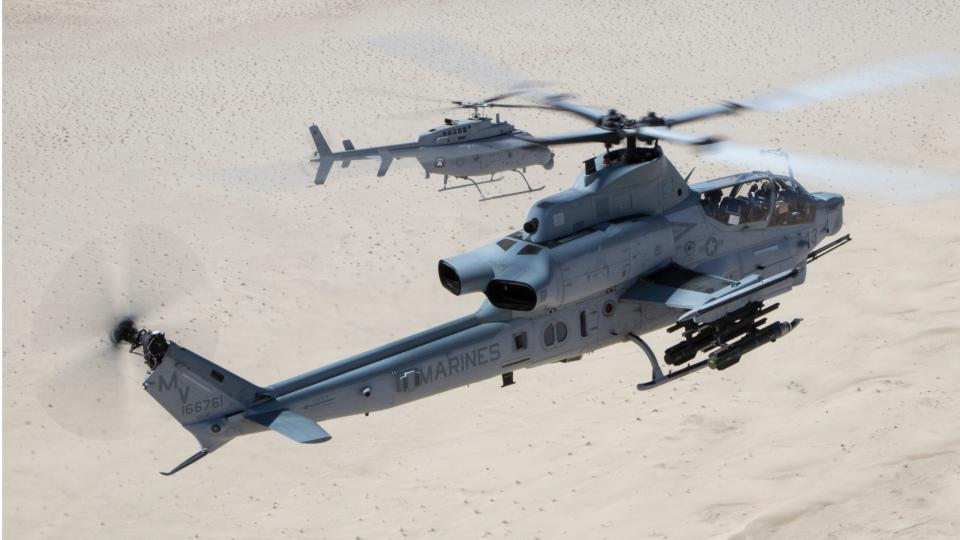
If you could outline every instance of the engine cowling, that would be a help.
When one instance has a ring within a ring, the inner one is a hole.
[[[468,253],[440,260],[438,264],[438,273],[442,286],[455,295],[484,291],[488,284],[494,277],[494,270],[485,260],[474,253]]]
[[[611,224],[602,228],[583,231],[574,237],[547,245],[533,243],[518,234],[461,255],[439,260],[438,269],[441,284],[453,294],[458,295],[482,291],[491,304],[499,308],[524,312],[554,308],[586,298],[625,283],[670,261],[674,253],[674,239],[671,224],[662,218],[647,217]]]

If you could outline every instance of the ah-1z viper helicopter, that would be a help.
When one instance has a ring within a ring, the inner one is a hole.
[[[381,163],[376,176],[381,177],[386,174],[393,160],[410,157],[416,158],[423,168],[427,178],[433,173],[443,175],[443,191],[475,186],[483,201],[543,190],[544,185],[533,189],[524,173],[527,167],[538,165],[550,171],[554,164],[554,154],[548,147],[530,140],[530,134],[517,129],[511,124],[501,120],[498,113],[493,119],[484,114],[485,108],[530,108],[536,105],[499,103],[504,99],[523,93],[524,89],[499,94],[479,101],[452,101],[455,108],[473,109],[473,114],[465,119],[446,119],[443,125],[429,129],[414,142],[357,149],[349,138],[343,141],[344,152],[333,152],[317,126],[312,124],[309,129],[316,148],[314,162],[319,163],[314,183],[318,185],[325,183],[333,164],[339,160],[345,169],[353,160],[379,158]],[[501,181],[496,173],[513,172],[520,176],[526,185],[526,189],[492,196],[485,195],[480,185]],[[448,186],[449,177],[461,179],[467,182]],[[474,178],[489,175],[489,179],[479,180]]]
[[[728,103],[679,115],[631,118],[615,113],[602,114],[572,102],[554,99],[546,105],[596,120],[598,126],[587,133],[552,136],[552,142],[569,142],[574,139],[626,144],[588,159],[572,187],[534,203],[521,230],[472,251],[444,259],[437,264],[441,285],[454,295],[481,293],[487,298],[475,313],[269,386],[257,386],[155,332],[138,328],[132,319],[125,319],[110,332],[111,340],[141,355],[150,370],[142,386],[199,441],[201,450],[166,474],[173,474],[242,435],[271,430],[300,443],[319,443],[332,438],[317,421],[386,409],[492,377],[501,377],[504,386],[513,385],[516,370],[581,359],[585,354],[628,339],[639,345],[652,365],[652,379],[636,387],[647,391],[708,366],[721,371],[738,363],[744,355],[795,330],[800,319],[767,323],[765,317],[779,306],[765,303],[804,282],[808,263],[850,241],[849,235],[816,247],[842,228],[844,200],[839,194],[807,192],[791,175],[752,171],[690,185],[663,153],[659,140],[695,144],[714,139],[674,133],[668,126],[746,109],[761,101]],[[679,369],[666,375],[642,335],[664,327],[683,333],[677,344],[665,350],[664,362]]]

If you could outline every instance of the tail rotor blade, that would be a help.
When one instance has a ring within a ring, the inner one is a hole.
[[[216,343],[215,322],[191,314],[210,312],[214,299],[199,260],[189,247],[164,229],[140,224],[134,232],[88,242],[75,252],[55,274],[41,302],[33,327],[32,348],[47,366],[36,387],[37,397],[54,422],[70,432],[94,439],[119,439],[135,434],[137,424],[155,413],[148,400],[139,399],[140,385],[148,369],[137,356],[129,354],[124,344],[116,344],[111,339],[112,330],[125,319],[166,332],[201,352],[212,353]]]

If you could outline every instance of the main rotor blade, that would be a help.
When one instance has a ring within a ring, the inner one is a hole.
[[[617,144],[623,137],[619,132],[600,128],[593,128],[587,130],[563,133],[551,136],[539,137],[522,135],[516,135],[517,138],[533,143],[545,145],[551,145],[572,144],[590,142],[597,142],[613,144]]]
[[[940,195],[960,193],[960,177],[932,171],[889,164],[848,160],[815,154],[790,153],[786,159],[800,179],[812,177],[824,180],[828,186],[908,200],[929,199]],[[700,155],[706,159],[764,170],[781,171],[786,168],[787,162],[782,154],[774,153],[753,146],[725,141],[708,147]],[[806,185],[808,180],[800,180]]]
[[[508,98],[526,93],[529,90],[526,88],[516,88],[518,89],[503,92],[499,94],[492,96],[482,100],[483,103],[490,104]]]
[[[960,56],[944,54],[925,54],[902,58],[872,67],[843,73],[829,78],[788,88],[739,102],[744,107],[768,111],[783,111],[821,102],[841,99],[864,92],[873,92],[919,82],[929,79],[951,75],[960,71]]]
[[[723,102],[725,103],[713,104],[674,115],[670,115],[663,117],[665,126],[671,126],[698,120],[710,117],[735,113],[744,108],[744,106],[737,103],[729,102]]]
[[[709,145],[717,143],[721,139],[714,137],[674,131],[666,127],[654,126],[641,126],[634,131],[638,136],[689,145]]]
[[[874,92],[953,74],[960,72],[960,58],[945,54],[927,54],[902,58],[869,68],[850,71],[825,79],[778,90],[749,99],[719,103],[664,117],[665,125],[671,126],[716,116],[731,114],[747,109],[767,111],[785,111],[821,102],[841,99],[861,93]]]

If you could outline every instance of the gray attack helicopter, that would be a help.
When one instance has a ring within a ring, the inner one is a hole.
[[[722,371],[739,362],[743,355],[792,331],[800,321],[766,323],[763,317],[778,307],[764,302],[804,282],[806,263],[850,240],[848,236],[815,250],[823,239],[840,231],[844,198],[830,193],[808,193],[793,177],[761,172],[744,173],[690,186],[656,144],[637,146],[634,135],[627,135],[627,145],[587,160],[573,187],[540,200],[531,208],[523,229],[473,251],[439,261],[440,285],[455,295],[482,293],[487,299],[476,313],[270,386],[257,386],[166,338],[162,333],[140,329],[127,318],[112,331],[111,340],[141,354],[150,370],[143,388],[200,441],[201,450],[165,475],[177,472],[238,436],[271,429],[299,443],[321,443],[332,438],[317,421],[380,410],[499,375],[505,387],[514,384],[514,371],[555,362],[571,362],[590,352],[629,339],[641,346],[653,368],[652,380],[637,386],[645,391],[708,366]],[[678,343],[663,355],[667,365],[683,367],[666,375],[641,335],[668,326],[683,333]],[[710,351],[706,359],[693,361],[701,351]]]
[[[386,409],[482,380],[499,377],[504,387],[514,385],[517,370],[582,359],[586,354],[626,340],[637,343],[652,367],[651,379],[636,386],[645,392],[707,368],[727,370],[749,353],[796,330],[800,318],[769,322],[766,317],[780,306],[770,300],[804,283],[808,264],[850,241],[849,234],[824,244],[842,228],[844,197],[835,193],[809,192],[792,176],[757,170],[691,184],[664,154],[660,141],[699,145],[714,139],[671,132],[668,126],[757,107],[762,100],[723,104],[673,116],[648,115],[634,120],[614,112],[602,114],[564,99],[552,99],[546,104],[593,120],[597,125],[587,133],[550,137],[549,142],[599,141],[611,147],[584,162],[573,187],[541,199],[531,207],[522,229],[474,250],[438,261],[438,277],[443,288],[455,295],[482,293],[486,301],[472,314],[268,386],[258,386],[166,338],[163,333],[139,328],[135,320],[126,317],[110,331],[110,340],[141,356],[150,370],[142,387],[197,439],[201,450],[164,475],[176,473],[239,436],[271,430],[299,443],[320,443],[332,438],[317,422]],[[664,351],[663,362],[676,370],[666,372],[641,335],[664,328],[679,333],[677,343]],[[820,86],[817,97],[831,93]]]
[[[433,173],[443,175],[443,191],[475,186],[483,201],[539,191],[545,186],[533,188],[525,176],[526,167],[539,165],[550,171],[554,164],[554,154],[548,147],[532,141],[529,133],[516,129],[512,124],[501,120],[498,113],[493,119],[485,115],[486,108],[530,108],[536,105],[500,103],[500,101],[524,92],[519,90],[499,94],[480,101],[452,101],[455,108],[473,109],[473,113],[466,119],[445,119],[444,124],[430,129],[413,142],[357,149],[349,138],[343,141],[344,152],[333,152],[318,127],[312,124],[309,129],[316,148],[315,157],[311,161],[319,163],[314,183],[319,185],[325,182],[334,163],[339,161],[345,169],[355,159],[380,159],[377,177],[385,176],[394,159],[415,158],[424,169],[426,179]],[[524,181],[526,189],[492,196],[486,196],[480,186],[502,180],[497,173],[514,172]],[[452,185],[449,182],[450,176],[465,182]],[[488,179],[477,179],[488,174]]]

